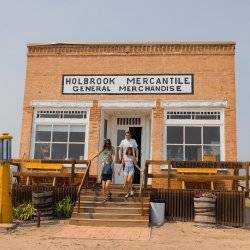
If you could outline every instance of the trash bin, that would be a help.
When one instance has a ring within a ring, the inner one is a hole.
[[[151,220],[151,222],[152,224],[161,225],[164,223],[165,219],[165,200],[159,199],[155,199],[151,202],[150,202]]]
[[[250,229],[250,198],[246,198],[245,201],[245,228],[246,228]]]

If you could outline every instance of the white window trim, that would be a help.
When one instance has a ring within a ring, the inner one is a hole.
[[[164,111],[164,115],[163,126],[164,127],[163,134],[163,159],[167,160],[166,153],[167,147],[166,134],[166,130],[167,126],[188,126],[186,125],[195,126],[219,126],[220,128],[220,153],[221,159],[219,160],[224,161],[225,159],[225,148],[224,127],[224,108],[210,108],[206,107],[200,108],[194,108],[186,107],[178,108],[174,108],[165,109]],[[221,119],[219,120],[190,120],[182,119],[184,120],[178,119],[179,120],[171,119],[167,119],[167,112],[169,111],[211,111],[217,111],[221,112]]]
[[[70,119],[66,118],[68,119],[61,118],[63,119],[53,118],[36,118],[36,113],[37,111],[45,108],[45,107],[37,107],[33,109],[33,113],[32,132],[31,140],[30,155],[31,159],[34,159],[35,138],[36,128],[37,125],[85,125],[85,140],[84,144],[85,146],[84,155],[84,159],[88,159],[88,154],[89,134],[89,125],[90,113],[90,109],[86,109],[82,110],[87,112],[87,118],[85,119]],[[72,109],[72,107],[63,107],[66,109]],[[59,108],[54,106],[50,108],[54,108]],[[49,107],[46,106],[46,109],[49,109]]]
[[[101,100],[98,102],[98,106],[104,108],[149,108],[151,109],[156,107],[156,101],[152,101],[136,100],[111,100],[109,101],[105,100]]]
[[[78,100],[74,101],[68,100],[35,100],[31,101],[31,106],[35,108],[89,108],[93,106],[93,101],[87,101],[89,100],[84,101],[80,101]]]
[[[181,101],[173,100],[162,100],[161,103],[161,107],[168,108],[185,108],[183,109],[190,108],[206,108],[204,109],[213,108],[226,108],[227,106],[227,100],[185,100]]]

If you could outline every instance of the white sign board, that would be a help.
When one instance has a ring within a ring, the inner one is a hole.
[[[193,94],[193,74],[183,74],[179,75],[173,74],[165,75],[161,74],[159,75],[63,75],[62,84],[62,93],[65,94]]]

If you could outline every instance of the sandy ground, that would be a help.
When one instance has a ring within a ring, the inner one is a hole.
[[[203,249],[218,249],[222,250],[229,249],[250,249],[250,230],[239,229],[235,228],[223,227],[218,228],[207,226],[202,226],[192,223],[183,223],[179,222],[175,223],[166,223],[160,227],[153,227],[151,231],[151,236],[149,240],[118,240],[110,239],[106,240],[100,239],[89,239],[77,238],[77,232],[75,239],[69,238],[63,238],[57,237],[58,233],[67,230],[68,226],[66,222],[62,222],[50,225],[43,225],[39,228],[32,226],[19,227],[12,232],[4,233],[0,233],[0,250],[18,249],[23,250],[29,249],[40,250],[61,249],[59,250],[70,249]],[[82,230],[80,226],[78,230]]]

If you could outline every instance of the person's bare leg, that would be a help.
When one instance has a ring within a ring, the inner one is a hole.
[[[105,181],[102,181],[102,194],[105,199]]]
[[[132,187],[133,175],[129,175],[127,179],[127,184],[128,182],[127,186],[128,184],[128,191],[130,194]]]
[[[109,180],[107,180],[105,187],[107,196],[108,196],[109,201],[111,197],[110,186],[111,188],[111,181]]]
[[[127,183],[127,177],[128,176],[124,175],[124,188],[127,193],[128,186]]]

